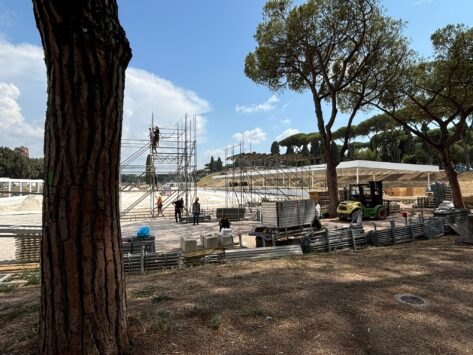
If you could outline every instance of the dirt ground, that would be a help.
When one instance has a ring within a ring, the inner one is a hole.
[[[455,246],[453,236],[439,239],[383,248],[372,248],[356,252],[341,252],[334,254],[313,254],[290,259],[223,265],[213,265],[128,277],[127,282],[129,326],[133,354],[394,354],[473,354],[473,247]],[[19,288],[7,293],[0,293],[0,353],[17,354],[34,353],[38,329],[38,285]],[[426,298],[432,304],[424,309],[398,303],[393,296],[401,293],[410,293]]]

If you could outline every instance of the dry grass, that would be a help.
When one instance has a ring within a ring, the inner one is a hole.
[[[229,265],[209,266],[131,277],[127,280],[129,325],[133,354],[308,354],[326,353],[349,354],[467,354],[473,351],[473,248],[456,246],[450,236],[442,239],[386,248],[374,248],[358,252],[304,256],[300,258]],[[37,308],[38,286],[17,289],[0,295],[0,318],[5,326],[0,329],[0,349],[7,353],[30,353],[35,344]],[[399,293],[411,293],[427,298],[432,304],[428,309],[418,309],[397,303],[393,297]]]

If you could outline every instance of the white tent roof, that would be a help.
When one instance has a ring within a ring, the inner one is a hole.
[[[377,170],[386,170],[404,172],[435,173],[439,171],[439,167],[434,165],[407,164],[403,163],[396,163],[375,161],[357,160],[352,161],[345,161],[340,163],[337,167],[337,169],[344,169],[363,168]],[[312,171],[326,171],[326,164],[320,164],[318,165],[311,165],[303,167],[296,167],[292,168],[260,170],[257,172],[253,172],[249,171],[244,174],[248,175],[268,175],[279,174],[282,172],[292,173]],[[231,175],[228,176],[224,175],[213,176],[213,179],[221,179],[231,177]]]

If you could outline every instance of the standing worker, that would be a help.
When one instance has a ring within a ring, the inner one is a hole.
[[[192,207],[193,219],[193,225],[198,224],[199,224],[200,210],[201,206],[200,208],[199,198],[197,197],[194,202]]]
[[[182,198],[177,200],[172,203],[174,205],[175,209],[175,217],[176,223],[181,222],[182,220],[182,210],[184,207],[184,203]]]
[[[163,200],[160,194],[157,200],[157,212],[158,210],[157,216],[159,217],[160,214],[164,217],[162,209],[163,207]]]
[[[316,227],[319,231],[320,230],[322,226],[319,219],[320,219],[321,215],[321,207],[317,200],[315,202],[315,214],[311,225],[312,227]]]

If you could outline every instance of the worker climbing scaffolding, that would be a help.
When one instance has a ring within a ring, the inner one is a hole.
[[[149,128],[149,132],[152,149],[153,153],[156,154],[157,152],[157,148],[159,145],[160,135],[160,131],[158,126],[154,126],[154,128]]]

